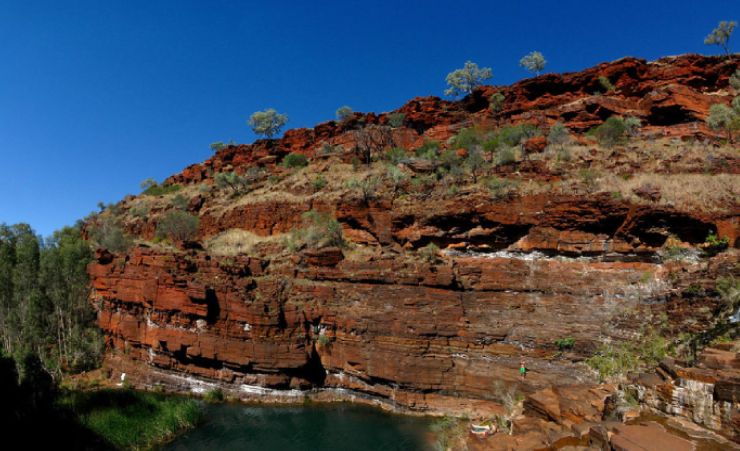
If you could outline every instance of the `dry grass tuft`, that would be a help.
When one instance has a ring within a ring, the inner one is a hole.
[[[242,229],[229,229],[213,237],[206,241],[205,246],[208,252],[213,255],[220,256],[235,256],[244,254],[248,255],[254,253],[255,246],[259,244],[278,240],[281,238],[277,235],[271,236],[260,236]]]
[[[633,189],[649,184],[660,188],[661,198],[656,204],[670,206],[682,211],[723,212],[732,211],[737,208],[738,199],[740,199],[740,176],[732,174],[638,174],[626,180],[611,174],[605,174],[597,180],[598,190],[608,192],[620,192],[623,199],[640,204],[651,204],[651,202],[635,195]]]

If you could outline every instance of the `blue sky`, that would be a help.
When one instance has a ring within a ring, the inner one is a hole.
[[[347,103],[357,111],[388,111],[417,95],[443,95],[445,75],[468,59],[493,68],[495,84],[509,84],[528,75],[517,65],[520,57],[532,50],[544,52],[551,72],[573,71],[628,55],[649,59],[690,52],[717,54],[717,50],[703,45],[703,37],[721,20],[740,20],[738,0],[699,2],[692,0],[587,2],[583,1],[370,1],[265,2],[204,0],[0,1],[0,6],[0,169],[0,223],[28,222],[43,236],[90,213],[99,201],[115,202],[127,194],[139,192],[139,181],[151,177],[159,180],[211,155],[209,143],[220,140],[254,141],[245,119],[254,111],[272,107],[290,116],[288,128],[309,126],[333,118],[336,108]]]

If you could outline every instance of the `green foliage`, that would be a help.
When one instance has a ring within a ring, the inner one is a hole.
[[[180,190],[182,186],[178,184],[164,184],[160,185],[155,182],[153,185],[149,185],[143,192],[142,194],[152,196],[159,196],[168,195],[176,192]]]
[[[570,140],[570,135],[567,128],[560,122],[556,122],[550,129],[547,140],[550,145],[559,145],[562,149],[564,145]]]
[[[479,68],[477,64],[470,61],[466,61],[463,68],[457,69],[447,75],[446,81],[449,87],[445,92],[445,95],[455,97],[464,94],[466,95],[472,93],[474,89],[480,86],[484,82],[492,77],[492,70],[489,68]]]
[[[587,364],[598,372],[602,381],[609,377],[624,375],[641,367],[652,367],[656,365],[665,357],[669,347],[669,342],[654,330],[650,329],[643,332],[635,339],[616,344],[606,344],[601,346],[592,357],[586,360]]]
[[[140,186],[143,191],[145,191],[152,187],[157,185],[157,181],[152,178],[147,178],[140,183]]]
[[[589,133],[596,137],[601,145],[609,148],[624,142],[628,130],[623,119],[613,115],[602,124],[589,131]]]
[[[729,44],[728,44],[735,27],[737,26],[737,22],[733,21],[721,21],[718,25],[704,40],[704,44],[709,45],[716,45],[722,48],[725,53],[729,58],[730,55]]]
[[[398,147],[394,147],[388,150],[387,150],[384,156],[385,160],[393,164],[397,164],[407,158],[407,154],[405,149]]]
[[[493,199],[496,200],[501,200],[510,197],[516,187],[516,182],[504,178],[494,177],[486,179],[485,184],[489,190]]]
[[[500,149],[497,155],[497,161],[496,159],[498,165],[505,165],[510,164],[516,162],[516,157],[515,153],[513,149],[509,147],[505,147]]]
[[[19,224],[12,226],[0,225],[0,342],[4,350],[18,356],[23,356],[29,352],[41,357],[44,367],[57,374],[63,371],[76,372],[96,366],[102,353],[102,341],[95,323],[96,318],[88,299],[88,278],[86,267],[93,257],[88,243],[83,240],[80,227],[67,227],[55,232],[43,244],[28,225]]]
[[[312,182],[312,186],[314,191],[319,191],[323,189],[327,184],[326,180],[322,175],[318,175]]]
[[[724,130],[727,134],[729,141],[732,141],[733,135],[733,131],[740,129],[740,111],[736,111],[735,109],[723,104],[715,104],[710,107],[709,114],[706,121],[709,127],[714,130]]]
[[[106,249],[114,253],[125,253],[133,244],[133,238],[123,231],[118,219],[110,215],[105,215],[98,218],[93,222],[88,225],[90,240],[98,247]]]
[[[263,176],[263,170],[259,168],[254,167],[249,169],[245,175],[240,175],[235,172],[223,173],[217,173],[214,177],[214,183],[217,188],[221,190],[229,190],[232,195],[240,195],[248,193],[256,182]]]
[[[482,133],[479,129],[471,127],[472,128],[462,128],[449,142],[449,147],[452,149],[460,149],[458,148],[470,149],[481,144],[483,138]]]
[[[544,57],[542,53],[538,51],[533,51],[521,58],[519,64],[526,69],[538,75],[544,70],[547,62]]]
[[[469,171],[473,178],[473,183],[477,183],[480,172],[485,169],[486,165],[486,161],[484,157],[482,152],[479,147],[475,147],[469,151],[464,163],[465,168]]]
[[[489,101],[489,110],[495,114],[501,111],[505,100],[505,96],[500,92],[496,92],[490,96]]]
[[[188,198],[181,194],[177,194],[172,198],[171,203],[171,205],[176,209],[182,210],[186,210],[188,206],[189,202]]]
[[[729,311],[734,312],[740,304],[740,280],[735,279],[732,275],[718,278],[715,283],[715,287],[726,307]]]
[[[624,120],[625,129],[628,136],[635,136],[638,129],[642,126],[641,120],[637,118],[632,116],[627,116]]]
[[[220,388],[214,388],[207,391],[204,396],[204,401],[208,403],[220,403],[225,400],[225,396],[223,392]]]
[[[104,389],[105,390],[69,393],[61,400],[61,404],[75,414],[83,425],[119,449],[149,449],[172,438],[178,433],[196,426],[201,419],[202,410],[196,401],[182,397],[126,390]]]
[[[377,177],[373,176],[372,177],[358,178],[354,178],[347,181],[346,186],[348,189],[359,192],[363,201],[366,203],[375,198],[380,182]]]
[[[284,157],[282,164],[284,167],[293,169],[306,167],[308,164],[308,160],[306,156],[302,154],[295,153],[291,153]]]
[[[325,346],[329,344],[330,343],[330,339],[327,335],[323,334],[321,334],[318,336],[318,340],[317,340],[320,345]]]
[[[567,337],[565,338],[555,339],[554,343],[559,349],[561,351],[572,349],[575,345],[575,339],[571,337]]]
[[[270,139],[279,132],[282,127],[287,123],[288,119],[286,115],[278,113],[275,109],[270,108],[263,111],[259,111],[252,114],[247,122],[255,134],[264,136]]]
[[[736,91],[740,91],[740,68],[737,68],[735,72],[729,79],[729,85]]]
[[[604,76],[600,76],[598,79],[600,85],[604,88],[605,92],[610,93],[616,91],[616,88],[608,78]]]
[[[337,120],[342,121],[344,121],[351,117],[352,117],[353,113],[354,113],[351,107],[345,105],[340,107],[336,110],[336,116]]]
[[[170,210],[160,217],[157,224],[156,234],[160,239],[167,238],[175,242],[190,241],[196,236],[199,224],[199,218],[186,212],[179,210]]]
[[[392,113],[388,114],[388,122],[391,127],[396,128],[403,126],[405,119],[406,115],[404,113],[398,112],[394,112],[396,113]]]
[[[703,248],[704,253],[710,255],[714,255],[728,248],[729,243],[729,239],[726,237],[720,237],[716,234],[710,232],[705,240]]]
[[[447,451],[451,449],[456,449],[460,441],[464,440],[466,432],[465,426],[461,420],[446,416],[435,420],[430,426],[430,430],[436,441],[432,445],[433,450],[438,451]]]
[[[435,161],[438,158],[440,149],[440,144],[436,141],[429,140],[425,140],[421,146],[415,150],[415,154],[417,157],[426,159],[431,161]]]
[[[440,253],[440,249],[435,243],[430,243],[425,246],[418,249],[417,252],[418,256],[424,261],[430,263],[435,263],[438,261]]]
[[[386,169],[385,177],[388,182],[391,186],[394,196],[397,194],[400,189],[408,180],[408,176],[396,166],[390,164]]]
[[[312,210],[302,214],[302,227],[299,229],[293,229],[290,234],[289,239],[286,245],[293,250],[297,250],[304,246],[312,249],[316,249],[333,246],[340,247],[344,247],[345,245],[342,232],[342,228],[338,221],[328,213]]]
[[[210,144],[210,146],[211,150],[215,153],[227,147],[228,146],[224,143],[220,141],[219,142],[215,142]]]

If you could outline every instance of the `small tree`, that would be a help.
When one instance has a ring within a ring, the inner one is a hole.
[[[252,114],[248,120],[248,124],[252,129],[255,134],[262,135],[270,139],[276,134],[279,133],[280,129],[289,121],[287,116],[279,113],[271,108],[264,111],[259,111]]]
[[[521,58],[519,65],[526,69],[538,75],[544,70],[547,62],[544,57],[542,53],[538,51],[534,51]]]
[[[210,144],[210,146],[211,150],[215,153],[223,149],[228,146],[226,144],[220,141],[219,142],[215,142]]]
[[[214,175],[215,184],[218,189],[226,189],[230,190],[232,194],[239,194],[248,192],[251,186],[252,180],[248,177],[239,175],[235,172],[230,172],[228,173],[218,173]]]
[[[705,38],[704,43],[707,45],[716,45],[722,48],[725,53],[728,57],[730,56],[729,41],[734,30],[738,23],[734,21],[721,21],[717,27]]]
[[[570,140],[570,135],[567,128],[560,122],[556,122],[551,128],[547,139],[550,145],[559,145],[562,151],[564,145]]]
[[[199,224],[199,219],[195,216],[180,210],[170,210],[159,219],[156,232],[159,238],[168,238],[174,241],[187,241],[193,239],[197,232]]]
[[[479,68],[477,64],[470,61],[466,61],[463,68],[455,70],[447,75],[446,80],[449,87],[445,92],[445,95],[455,97],[461,94],[466,95],[472,93],[474,89],[482,85],[484,81],[492,78],[492,72],[491,68]]]
[[[353,111],[351,107],[344,105],[346,106],[339,107],[336,111],[336,118],[340,121],[344,121],[351,117],[353,115]]]
[[[393,194],[393,198],[395,198],[401,187],[407,182],[408,178],[397,166],[392,165],[388,165],[385,176],[387,181],[390,183],[392,190]]]
[[[477,183],[480,172],[485,168],[486,162],[482,152],[477,145],[468,151],[468,155],[464,163],[466,167],[470,172],[473,178],[473,183]]]
[[[733,131],[740,128],[740,114],[732,108],[723,104],[715,104],[710,107],[710,113],[707,119],[707,125],[714,130],[724,130],[727,134],[728,141],[732,143],[733,141]],[[740,107],[740,102],[736,102]]]
[[[504,95],[499,92],[495,92],[497,93],[492,94],[489,100],[489,109],[492,113],[497,114],[502,110],[505,99]]]
[[[147,178],[140,183],[140,186],[143,191],[145,191],[153,187],[157,186],[157,181],[152,178]]]

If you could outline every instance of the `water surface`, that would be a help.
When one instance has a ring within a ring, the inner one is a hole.
[[[357,451],[368,450],[417,450],[428,449],[428,435],[430,419],[392,414],[370,407],[342,403],[334,404],[299,406],[257,406],[233,404],[207,405],[204,423],[196,429],[187,433],[166,447],[167,450],[214,450],[218,451],[235,450],[349,450]]]

